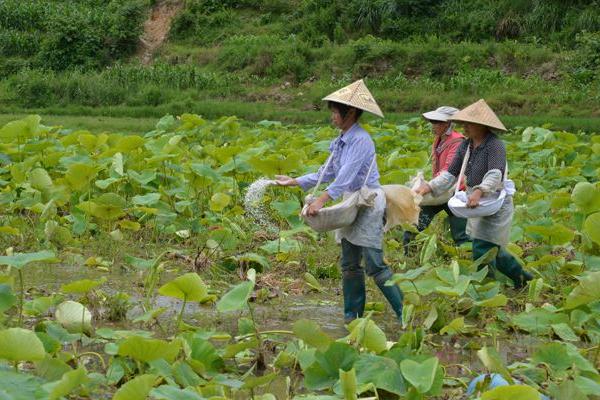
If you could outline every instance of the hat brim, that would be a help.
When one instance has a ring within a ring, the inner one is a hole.
[[[449,121],[450,116],[435,111],[431,111],[422,114],[423,118],[424,118],[430,121],[434,121],[447,122]]]
[[[324,101],[338,103],[353,107],[367,112],[382,118],[384,118],[384,116],[382,112],[381,111],[373,110],[363,107],[361,107],[348,101],[339,100],[339,99],[328,96],[322,99],[322,101]]]
[[[455,122],[462,123],[471,123],[480,125],[485,126],[491,129],[498,131],[506,132],[507,131],[506,127],[498,125],[491,123],[487,123],[483,121],[479,120],[475,118],[474,119],[464,118],[458,118],[451,117],[450,120]]]

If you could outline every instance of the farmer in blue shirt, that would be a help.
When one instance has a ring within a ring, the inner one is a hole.
[[[382,247],[384,219],[386,200],[380,185],[374,144],[369,134],[357,123],[364,110],[383,118],[382,113],[363,81],[360,80],[323,98],[329,104],[332,122],[341,131],[339,136],[332,141],[330,147],[331,161],[316,172],[295,179],[285,176],[277,176],[277,183],[282,186],[299,186],[304,190],[314,187],[322,174],[322,182],[329,183],[327,189],[308,207],[307,215],[316,215],[329,200],[338,200],[345,193],[357,191],[364,185],[377,193],[373,207],[361,208],[353,225],[336,230],[336,237],[341,242],[342,250],[341,263],[342,271],[345,321],[349,322],[363,315],[366,300],[365,281],[365,270],[360,263],[364,257],[367,274],[372,277],[392,307],[398,318],[402,316],[402,293],[396,285],[386,286],[385,283],[392,277],[392,270],[384,263]]]

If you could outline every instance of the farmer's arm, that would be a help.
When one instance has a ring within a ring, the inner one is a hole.
[[[296,183],[305,191],[315,186],[318,182],[320,175],[323,174],[322,181],[324,183],[328,183],[332,181],[335,177],[335,172],[333,166],[331,162],[327,165],[328,160],[332,157],[331,154],[333,151],[333,141],[330,145],[330,155],[325,164],[322,165],[316,173],[312,173],[299,177],[295,179]],[[325,170],[326,165],[327,169]]]
[[[336,200],[345,192],[355,185],[358,174],[365,164],[369,166],[375,154],[374,146],[370,138],[366,137],[357,140],[348,150],[346,161],[343,164],[337,173],[335,180],[330,184],[326,190],[331,199]]]
[[[422,185],[417,191],[418,194],[424,195],[431,192],[434,196],[438,196],[452,187],[456,181],[459,174],[466,151],[468,145],[466,141],[463,141],[459,146],[447,170],[443,171],[436,177],[427,183]]]

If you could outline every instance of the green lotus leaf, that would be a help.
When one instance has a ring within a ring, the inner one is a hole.
[[[158,291],[161,295],[188,301],[202,301],[208,294],[208,288],[197,273],[188,273],[174,279],[174,280],[162,286]]]
[[[0,359],[4,359],[10,361],[36,361],[44,359],[46,355],[43,344],[33,331],[20,328],[8,328],[10,329],[0,330]]]

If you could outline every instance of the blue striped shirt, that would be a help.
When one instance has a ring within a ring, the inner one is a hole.
[[[330,183],[326,190],[331,198],[336,200],[345,192],[353,192],[359,190],[365,182],[365,178],[375,154],[375,147],[372,138],[357,122],[349,129],[331,142],[329,149],[333,156],[326,171],[324,171],[325,165],[321,166],[317,172],[305,175],[296,179],[302,189],[306,190],[316,185],[321,173],[323,173],[322,183]],[[379,174],[376,161],[365,184],[370,188],[379,188]]]

